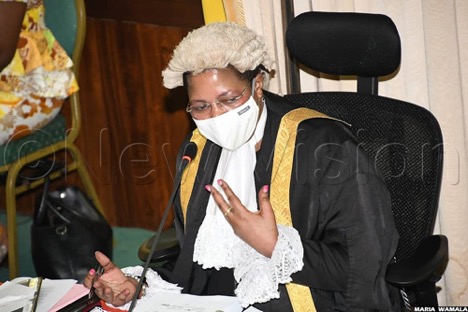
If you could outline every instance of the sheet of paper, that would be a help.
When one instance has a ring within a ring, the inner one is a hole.
[[[51,312],[55,312],[64,307],[83,297],[84,296],[89,294],[89,289],[84,286],[85,285],[80,284],[76,284],[72,286],[72,288],[48,311]]]
[[[241,312],[242,308],[237,298],[229,296],[198,296],[186,294],[180,294],[168,292],[162,292],[155,295],[149,300],[137,305],[134,311],[137,312],[210,312],[216,311],[231,312]],[[254,309],[250,312],[259,311],[258,309]]]
[[[78,282],[73,279],[59,279],[61,280],[44,279],[42,282],[42,286],[40,291],[39,296],[37,307],[37,311],[49,311],[61,298],[65,296],[68,291]]]
[[[22,308],[30,303],[34,296],[34,290],[26,286],[20,285],[10,282],[4,282],[0,287],[0,311],[13,311]]]

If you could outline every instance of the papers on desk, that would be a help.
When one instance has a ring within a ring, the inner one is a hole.
[[[226,296],[197,296],[193,295],[168,292],[162,292],[155,295],[148,300],[137,305],[134,311],[137,312],[216,312],[239,312],[243,311],[238,299],[236,297]],[[261,310],[253,308],[249,308],[244,311],[253,312]]]
[[[61,279],[59,280],[43,279],[37,303],[36,310],[38,312],[54,312],[85,295],[90,291],[83,286],[84,285],[76,284],[78,281],[71,279]],[[22,283],[30,278],[21,277],[5,283],[0,286],[0,311],[12,311],[23,308],[29,311],[28,308],[34,298],[34,290],[27,287],[21,284]]]
[[[75,284],[49,311],[50,312],[55,312],[65,307],[79,299],[89,294],[89,289],[84,286],[85,285],[79,284]],[[40,312],[39,309],[38,312]]]
[[[135,312],[212,312],[216,311],[229,312],[239,312],[243,311],[239,301],[236,297],[226,296],[199,296],[169,292],[161,292],[145,300],[141,300],[134,309]],[[75,280],[71,279],[63,279],[59,280],[43,279],[36,307],[36,312],[55,312],[88,294],[89,290]],[[29,287],[19,284],[30,278],[17,278],[9,282],[6,282],[0,286],[0,311],[4,312],[17,310],[30,307],[35,295],[35,291]],[[261,311],[251,307],[244,311],[249,312]]]
[[[0,286],[0,311],[14,311],[22,308],[31,305],[34,298],[35,291],[26,286],[17,284],[10,282],[6,282]]]

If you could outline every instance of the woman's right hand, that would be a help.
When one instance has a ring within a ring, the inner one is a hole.
[[[123,272],[106,256],[98,250],[95,254],[96,259],[103,268],[103,272],[101,276],[96,276],[97,272],[93,269],[89,271],[83,282],[86,288],[90,288],[94,286],[94,291],[97,296],[108,303],[110,303],[115,306],[121,306],[131,301],[136,290],[138,282],[137,280],[130,277],[125,276]]]
[[[247,209],[225,181],[220,179],[218,183],[224,191],[226,198],[212,186],[206,186],[207,191],[210,191],[216,203],[232,227],[235,234],[245,242],[264,256],[270,258],[277,242],[278,236],[278,231],[274,213],[268,194],[269,186],[266,185],[262,187],[258,194],[259,211],[252,212]]]

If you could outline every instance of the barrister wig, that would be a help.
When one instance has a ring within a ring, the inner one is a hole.
[[[272,68],[273,63],[269,56],[264,42],[262,38],[250,29],[232,22],[219,22],[208,24],[189,33],[178,45],[173,52],[172,58],[169,63],[167,68],[162,72],[163,78],[163,83],[166,88],[171,89],[183,85],[183,74],[187,72],[194,74],[198,74],[207,69],[218,69],[225,68],[230,65],[242,73],[248,70],[253,70],[262,64],[269,72]]]

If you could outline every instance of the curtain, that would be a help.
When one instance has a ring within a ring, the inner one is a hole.
[[[400,69],[395,76],[379,84],[379,94],[385,96],[411,102],[424,107],[431,111],[440,123],[444,138],[444,169],[439,209],[435,232],[447,235],[449,242],[449,262],[443,278],[438,284],[441,289],[438,294],[440,305],[468,305],[468,213],[467,157],[468,141],[468,126],[465,122],[468,118],[468,48],[468,1],[462,0],[334,0],[293,0],[295,16],[306,11],[358,12],[387,14],[395,23],[399,31],[402,43],[402,59]],[[270,91],[282,94],[287,93],[284,39],[284,28],[282,14],[281,1],[269,0],[217,0],[222,5],[226,19],[238,22],[251,28],[263,36],[272,56],[276,58],[276,74],[270,85]],[[348,79],[338,80],[312,76],[300,71],[301,88],[302,92],[335,90],[356,91],[356,82]]]
[[[308,11],[356,12],[378,13],[388,15],[395,23],[400,34],[402,45],[402,61],[398,73],[390,79],[379,83],[379,94],[413,103],[425,107],[433,113],[439,122],[443,133],[445,153],[444,158],[444,169],[439,209],[435,232],[447,235],[449,242],[449,262],[443,278],[438,284],[441,289],[438,302],[442,305],[468,305],[468,230],[468,201],[467,170],[468,126],[465,122],[468,116],[468,29],[468,1],[406,0],[376,0],[372,1],[360,0],[335,1],[321,0],[294,0],[295,15]],[[356,82],[349,80],[331,80],[313,77],[301,71],[300,75],[302,92],[334,90],[351,91],[356,90]]]

